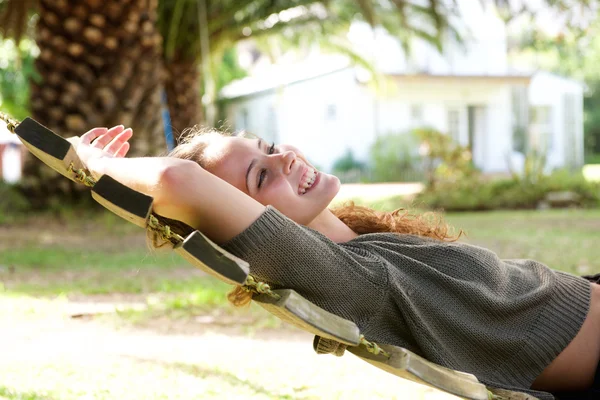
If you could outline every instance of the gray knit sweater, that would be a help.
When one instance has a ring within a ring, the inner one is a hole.
[[[492,252],[483,248],[461,243],[451,243],[410,235],[387,233],[364,234],[344,243],[335,243],[320,233],[295,223],[270,206],[249,228],[222,246],[227,250],[249,262],[251,274],[277,288],[290,288],[325,310],[355,322],[368,340],[404,347],[440,365],[476,375],[483,383],[495,387],[525,391],[548,364],[565,348],[578,332],[587,314],[591,295],[590,283],[583,279],[552,270],[537,262],[529,260],[501,260]],[[529,392],[542,399],[553,399],[551,395],[540,392]]]

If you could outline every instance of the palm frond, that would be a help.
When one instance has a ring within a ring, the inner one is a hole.
[[[373,2],[369,0],[356,0],[359,7],[365,20],[373,27],[378,24],[378,17]]]
[[[0,0],[0,33],[3,37],[14,38],[18,43],[27,29],[30,13],[38,9],[39,4],[37,0]]]
[[[235,4],[231,4],[226,8],[220,7],[220,10],[218,12],[210,13],[211,15],[209,18],[208,29],[211,34],[218,30],[228,22],[235,19],[235,15],[239,13],[251,4],[255,2],[255,0],[238,0]]]

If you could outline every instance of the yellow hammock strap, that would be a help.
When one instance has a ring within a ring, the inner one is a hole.
[[[272,291],[269,285],[263,282],[257,281],[250,275],[248,275],[244,284],[242,288],[247,291],[259,294],[265,294],[275,299],[279,299],[280,295]]]
[[[174,244],[178,244],[183,242],[184,238],[180,235],[172,231],[170,227],[159,222],[159,221],[155,216],[151,214],[148,220],[148,224],[147,225],[148,229],[153,231],[160,235],[161,238],[168,241],[175,242]]]
[[[79,169],[75,170],[73,162],[72,164],[71,162],[68,168],[68,172],[75,174],[75,175],[74,179],[88,187],[93,187],[96,183],[95,179],[90,175],[87,174],[84,169]]]
[[[389,358],[391,357],[390,353],[384,350],[375,343],[373,342],[369,342],[369,341],[365,339],[364,335],[361,334],[359,338],[359,344],[365,346],[368,352],[369,352],[376,355],[381,354],[386,357]]]
[[[0,120],[4,121],[7,125],[7,129],[12,133],[14,134],[16,128],[20,123],[19,121],[2,112],[0,112]]]

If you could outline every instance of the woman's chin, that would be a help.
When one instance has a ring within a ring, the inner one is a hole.
[[[326,192],[331,194],[331,198],[330,202],[339,192],[341,187],[341,182],[339,178],[337,176],[329,174],[324,174],[326,177],[325,182],[326,180],[327,185],[323,185],[328,187],[327,188]]]

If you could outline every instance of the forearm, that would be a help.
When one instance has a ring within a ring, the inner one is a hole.
[[[174,205],[172,199],[178,197],[170,195],[169,190],[165,185],[165,177],[169,170],[181,165],[185,161],[180,159],[165,157],[123,158],[104,157],[91,159],[86,165],[95,179],[99,179],[103,175],[107,175],[128,187],[132,189],[150,196],[154,199],[153,204],[153,210],[159,214],[175,219],[181,219],[181,215],[173,212]]]
[[[175,198],[170,203],[170,207],[175,208],[167,211],[179,215],[178,219],[207,235],[211,239],[220,244],[227,241],[243,231],[261,215],[266,207],[225,181],[205,170],[194,162],[186,161],[188,163],[169,168],[164,173],[162,183],[164,188]]]
[[[101,158],[90,161],[88,167],[96,177],[106,174],[125,185],[154,198],[153,209],[156,213],[172,219],[179,220],[199,230],[218,243],[223,243],[244,230],[263,212],[264,206],[229,184],[200,167],[196,162],[168,157],[149,157],[147,158]]]

